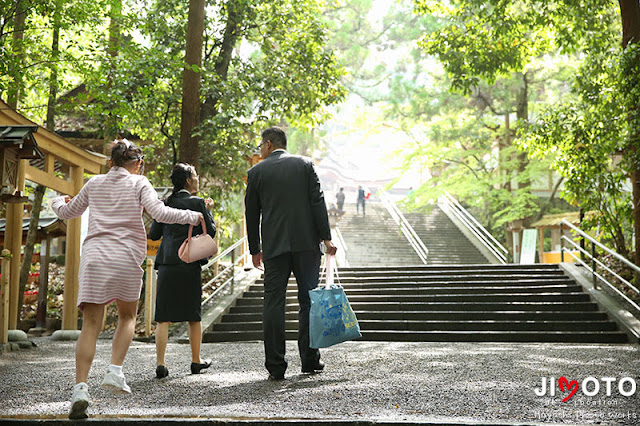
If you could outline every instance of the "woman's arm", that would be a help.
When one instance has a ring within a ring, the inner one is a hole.
[[[67,196],[63,196],[57,197],[52,200],[51,207],[54,212],[59,218],[64,220],[73,219],[81,216],[87,208],[89,204],[88,189],[93,179],[90,179],[82,188],[78,194],[67,202]]]
[[[207,234],[214,238],[217,230],[215,224],[213,217],[211,213],[207,207],[207,203],[203,199],[201,202],[200,209],[203,214],[206,227]]]
[[[196,211],[175,209],[167,206],[158,198],[157,194],[145,176],[141,181],[141,192],[140,199],[142,204],[147,211],[157,222],[168,223],[191,224],[195,225],[199,224],[202,213]]]

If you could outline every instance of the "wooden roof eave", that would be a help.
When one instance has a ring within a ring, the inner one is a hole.
[[[8,106],[7,104],[0,100],[0,125],[37,125],[38,129],[34,136],[40,150],[46,155],[53,155],[56,159],[69,165],[81,167],[87,172],[91,174],[97,174],[101,172],[101,167],[106,164],[107,157],[101,154],[90,152],[73,145],[55,133],[48,130],[38,125],[20,114]]]

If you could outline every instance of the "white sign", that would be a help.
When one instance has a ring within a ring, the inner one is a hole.
[[[535,259],[537,240],[537,236],[538,234],[536,229],[525,229],[523,233],[521,251],[520,264],[535,264]]]

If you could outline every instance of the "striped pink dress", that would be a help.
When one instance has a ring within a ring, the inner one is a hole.
[[[198,224],[199,216],[196,211],[174,209],[166,206],[158,199],[157,194],[145,176],[132,174],[122,167],[112,167],[106,175],[96,175],[87,182],[79,193],[69,203],[65,203],[64,197],[57,197],[52,202],[52,208],[60,219],[70,219],[78,217],[90,206],[88,232],[83,244],[79,273],[79,285],[78,306],[82,309],[83,302],[99,304],[109,303],[117,299],[128,302],[138,300],[141,292],[143,271],[141,266],[146,256],[146,234],[142,218],[143,207],[156,221],[165,223]]]

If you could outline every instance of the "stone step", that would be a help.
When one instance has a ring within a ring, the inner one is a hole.
[[[568,302],[552,301],[536,302],[512,301],[508,303],[500,302],[464,302],[460,303],[454,302],[350,302],[352,308],[356,313],[360,311],[400,311],[404,310],[415,311],[461,311],[476,312],[493,311],[497,312],[532,311],[598,311],[597,304],[590,302]],[[230,312],[235,313],[248,313],[261,311],[262,305],[237,305],[232,308]],[[297,303],[286,303],[286,311],[298,311],[299,307]]]
[[[401,330],[406,331],[575,331],[579,332],[590,331],[618,331],[617,323],[609,321],[481,321],[423,321],[401,320],[365,320],[359,319],[358,321],[361,331]],[[262,331],[262,321],[254,321],[252,322],[228,322],[216,324],[213,331]],[[287,320],[286,325],[286,330],[295,331],[298,327],[298,320]]]
[[[553,293],[531,294],[457,294],[413,295],[402,295],[388,294],[384,295],[367,294],[363,295],[359,294],[349,294],[348,299],[351,304],[377,303],[402,303],[406,304],[415,303],[437,303],[444,302],[461,303],[465,302],[484,303],[498,302],[511,303],[552,302],[590,302],[590,295],[581,292],[579,293],[571,293],[561,294]],[[257,305],[262,306],[263,302],[262,296],[257,297],[244,297],[237,300],[237,306],[244,306]],[[287,297],[287,303],[295,303],[297,296],[293,295]]]
[[[537,311],[518,312],[476,311],[443,311],[439,312],[421,311],[365,311],[361,310],[355,313],[359,320],[400,321],[502,321],[510,322],[530,321],[562,321],[577,322],[587,319],[591,321],[605,321],[609,318],[605,312],[597,311],[566,311],[562,312],[556,311],[541,312]],[[249,322],[262,321],[262,310],[246,313],[229,313],[223,317],[222,322]],[[295,320],[299,317],[297,311],[292,310],[285,313],[286,320]]]
[[[409,286],[413,287],[424,286],[463,286],[467,287],[482,286],[492,287],[493,286],[536,286],[545,284],[554,285],[560,285],[573,284],[572,280],[566,277],[551,278],[545,279],[542,277],[535,279],[510,279],[507,277],[488,277],[484,280],[477,276],[467,279],[464,277],[459,277],[455,279],[447,279],[447,277],[422,277],[418,276],[400,277],[396,279],[389,277],[366,277],[359,279],[355,277],[350,278],[346,278],[341,275],[335,280],[345,288],[363,287],[362,288],[378,287],[389,288],[391,292],[395,287]],[[289,278],[288,285],[295,285],[297,281],[293,278]],[[262,287],[265,283],[261,280],[254,285]],[[324,277],[320,277],[320,282],[324,282]]]
[[[551,285],[529,286],[525,287],[519,286],[505,286],[485,288],[484,286],[471,287],[466,285],[462,287],[394,287],[391,292],[395,295],[420,295],[443,294],[519,294],[546,293],[578,293],[582,291],[581,287],[577,285],[559,285],[555,286]],[[363,294],[376,295],[384,295],[389,294],[390,289],[386,287],[382,288],[364,288],[355,286],[351,288],[345,286],[345,291],[348,296]],[[243,298],[262,298],[263,294],[263,288],[252,287],[243,294]],[[297,289],[288,287],[287,296],[293,296],[297,295]]]
[[[627,334],[620,332],[610,332],[542,331],[425,331],[397,331],[363,331],[361,340],[368,341],[391,341],[442,342],[546,342],[569,343],[627,343]],[[203,342],[207,343],[231,341],[253,341],[262,340],[262,331],[230,331],[226,332],[203,333]],[[297,331],[288,330],[285,336],[287,340],[297,340]]]

